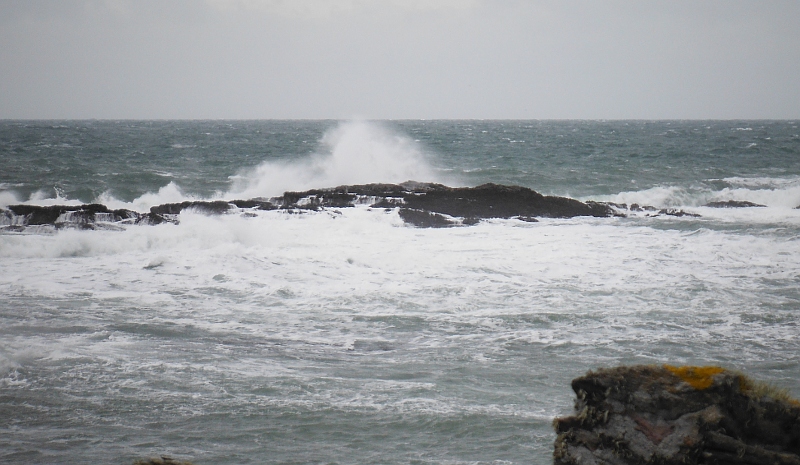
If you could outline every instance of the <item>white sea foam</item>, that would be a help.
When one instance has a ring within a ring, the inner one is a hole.
[[[800,178],[728,178],[721,180],[731,186],[716,190],[702,185],[690,186],[678,186],[674,185],[658,186],[636,191],[627,191],[612,195],[589,197],[583,200],[596,200],[630,204],[648,205],[660,208],[669,207],[700,207],[712,202],[735,200],[736,201],[746,201],[782,210],[790,210],[800,205]]]
[[[739,187],[765,189],[784,188],[800,185],[800,178],[796,177],[769,177],[762,176],[758,177],[727,177],[720,180],[728,183],[735,188]]]
[[[112,209],[118,209],[123,208],[141,212],[147,212],[153,206],[169,203],[179,203],[188,200],[202,200],[194,196],[186,194],[182,190],[175,182],[171,181],[165,186],[161,188],[155,193],[149,192],[142,195],[130,202],[126,202],[119,200],[107,192],[100,195],[95,202],[103,204]]]
[[[418,300],[429,308],[441,298],[460,311],[490,311],[528,300],[531,288],[549,288],[553,295],[541,294],[536,301],[569,297],[582,299],[583,291],[657,285],[666,288],[683,285],[687,267],[710,263],[691,272],[720,285],[718,271],[730,265],[751,278],[777,262],[789,265],[787,257],[796,256],[798,244],[703,231],[692,234],[621,225],[622,220],[606,219],[546,220],[532,224],[506,220],[486,222],[472,227],[438,230],[422,230],[404,226],[396,213],[350,207],[338,215],[315,213],[295,215],[274,211],[247,218],[236,215],[208,216],[188,212],[181,215],[181,225],[132,226],[121,232],[63,231],[47,236],[0,236],[0,257],[20,273],[2,275],[3,285],[15,284],[49,295],[74,292],[139,292],[176,287],[188,292],[208,286],[246,294],[251,298],[323,301],[393,293],[410,304]],[[582,291],[575,294],[555,283],[572,283]],[[50,268],[62,270],[45,283],[38,276],[54,274]],[[792,265],[780,272],[794,273],[798,266]],[[109,282],[117,282],[121,287],[108,288]]]
[[[332,415],[347,414],[378,422],[416,421],[437,422],[476,416],[489,422],[521,421],[542,434],[538,443],[545,457],[552,444],[550,418],[570,408],[569,380],[590,368],[626,363],[718,363],[736,367],[784,363],[796,374],[796,280],[800,272],[800,242],[773,234],[743,234],[739,231],[651,227],[657,219],[625,218],[544,219],[537,223],[495,219],[464,228],[418,229],[404,225],[395,211],[359,207],[330,212],[289,213],[272,210],[250,217],[183,212],[179,225],[129,226],[123,231],[61,231],[49,236],[0,235],[0,292],[4,308],[26,307],[25,313],[6,313],[0,360],[0,387],[25,390],[25,372],[98,405],[170,405],[170,415],[199,426],[211,437],[225,433],[206,420],[210,416],[249,418],[261,429],[266,420],[310,412]],[[127,427],[151,424],[153,417],[126,417],[124,413],[102,413]]]
[[[31,194],[26,200],[22,200],[18,193],[12,190],[4,190],[0,191],[0,208],[15,204],[26,204],[46,206],[59,205],[79,205],[83,203],[78,200],[72,199],[65,197],[59,189],[40,189]]]
[[[656,207],[672,207],[693,205],[699,200],[697,192],[693,192],[679,186],[657,186],[642,190],[622,192],[617,194],[601,196],[592,196],[582,200],[594,200],[628,204],[650,205]]]
[[[108,333],[114,337],[97,337],[115,320],[143,328],[170,323],[178,344],[187,328],[236,340],[278,341],[280,350],[290,355],[288,361],[252,359],[243,352],[226,361],[224,370],[241,380],[262,376],[294,376],[310,368],[299,360],[384,353],[390,359],[431,352],[463,351],[472,364],[487,363],[514,347],[579,347],[585,364],[601,356],[604,347],[636,350],[636,356],[656,360],[659,352],[685,343],[713,357],[739,344],[743,330],[750,340],[780,353],[778,346],[793,345],[794,327],[759,321],[786,298],[780,293],[765,292],[765,282],[792,282],[799,273],[800,241],[703,230],[688,231],[655,229],[628,219],[545,220],[533,224],[508,220],[488,221],[472,227],[424,231],[403,225],[396,213],[354,207],[334,216],[322,212],[294,215],[273,211],[247,218],[236,215],[210,216],[185,212],[180,225],[133,226],[122,232],[62,231],[50,236],[0,236],[0,261],[5,272],[0,274],[0,289],[5,294],[77,302],[62,311],[72,324],[89,327],[89,333],[68,337],[11,337],[7,346],[35,344],[48,360],[99,359],[112,366],[122,363],[133,373],[152,363],[169,364],[161,355],[146,356],[152,334]],[[204,355],[196,359],[175,359],[175,370],[204,367]],[[394,330],[395,320],[417,322],[411,330]],[[405,410],[380,395],[382,408]],[[431,409],[450,409],[437,402]]]
[[[53,191],[49,190],[39,190],[33,193],[25,203],[44,206],[61,205],[79,205],[83,203],[78,200],[66,198],[59,189],[54,189]],[[54,192],[56,196],[53,196]]]

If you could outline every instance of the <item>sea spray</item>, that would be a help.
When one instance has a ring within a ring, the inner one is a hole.
[[[429,182],[444,182],[431,167],[430,163],[420,144],[380,123],[364,121],[351,121],[342,123],[325,133],[321,141],[321,151],[299,160],[283,161],[268,161],[234,178],[232,188],[225,195],[230,198],[237,197],[251,198],[276,196],[286,191],[296,191],[352,184],[381,183],[398,183],[410,180]]]

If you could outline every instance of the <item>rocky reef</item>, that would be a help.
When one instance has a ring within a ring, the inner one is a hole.
[[[553,424],[557,434],[554,453],[554,465],[702,464],[800,465],[800,403],[790,398],[786,392],[752,380],[740,373],[717,367],[677,367],[666,365],[622,367],[599,370],[573,380],[572,387],[577,396],[574,416],[556,418]]]
[[[145,224],[178,223],[180,213],[185,210],[193,210],[205,214],[240,213],[253,216],[257,210],[311,211],[360,206],[399,210],[400,217],[408,224],[420,227],[446,227],[477,224],[481,219],[502,218],[514,218],[535,223],[536,218],[570,218],[578,216],[602,217],[625,216],[642,212],[647,216],[700,216],[675,209],[657,209],[653,207],[589,201],[583,202],[566,197],[546,196],[526,187],[486,184],[475,187],[450,187],[438,184],[409,181],[401,184],[367,184],[285,193],[281,196],[268,199],[193,201],[164,204],[151,207],[149,212],[143,213],[125,209],[112,210],[101,204],[43,206],[13,205],[0,210],[0,230],[17,233],[36,226],[45,229],[114,229],[126,224]]]

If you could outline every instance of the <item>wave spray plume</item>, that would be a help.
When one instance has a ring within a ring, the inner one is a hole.
[[[244,198],[277,196],[286,191],[331,187],[350,184],[383,183],[397,183],[412,180],[440,182],[435,175],[426,158],[414,141],[374,122],[354,121],[342,123],[328,131],[320,142],[326,150],[303,159],[287,162],[267,161],[247,173],[235,177],[231,190],[224,196],[228,198],[237,197]]]

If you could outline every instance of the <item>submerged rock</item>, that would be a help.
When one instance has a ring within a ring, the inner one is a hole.
[[[701,217],[701,215],[694,213],[687,212],[683,210],[672,208],[666,208],[658,211],[658,215],[665,215],[678,217],[682,217],[686,216],[691,217]]]
[[[626,217],[631,215],[634,216],[641,216],[642,213],[646,217],[658,217],[664,215],[678,217],[702,217],[699,214],[685,211],[680,209],[672,208],[658,208],[647,205],[641,205],[634,203],[629,206],[623,203],[603,202],[596,202],[588,201],[587,204],[591,204],[595,203],[607,206],[614,211],[614,216]]]
[[[760,207],[767,207],[763,205],[747,201],[743,201],[729,200],[727,201],[717,201],[708,203],[704,205],[705,207],[720,208],[737,208]]]
[[[790,398],[786,392],[751,380],[742,374],[717,367],[675,367],[666,365],[623,367],[599,370],[573,380],[572,387],[577,396],[574,416],[555,419],[553,424],[557,434],[554,453],[555,465],[626,464],[703,464],[800,465],[800,403]]]

